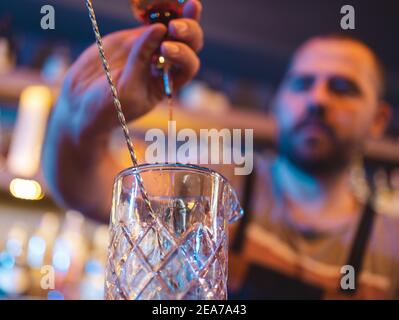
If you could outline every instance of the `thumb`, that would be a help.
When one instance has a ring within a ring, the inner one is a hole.
[[[133,46],[128,56],[127,62],[121,77],[122,83],[130,83],[136,81],[143,81],[143,73],[149,74],[153,56],[159,48],[167,33],[167,28],[161,24],[153,24],[155,25],[148,26],[144,32],[134,41]]]

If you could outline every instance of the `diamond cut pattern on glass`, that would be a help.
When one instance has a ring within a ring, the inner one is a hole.
[[[211,230],[199,222],[176,243],[166,228],[156,224],[150,226],[143,232],[144,236],[136,242],[131,239],[125,226],[121,224],[115,225],[111,231],[113,235],[113,242],[110,248],[110,258],[108,263],[112,265],[107,268],[106,283],[107,299],[139,299],[150,300],[183,298],[192,300],[207,299],[225,299],[226,293],[226,259],[227,247],[225,239],[216,247]]]
[[[137,300],[159,300],[172,299],[172,298],[168,296],[159,278],[155,276],[141,292],[137,297]]]
[[[209,230],[201,224],[199,224],[196,229],[195,229],[187,236],[186,240],[182,246],[182,248],[186,253],[188,257],[194,264],[197,270],[201,270],[207,263],[208,259],[212,257],[212,249],[213,247],[212,236]]]
[[[131,177],[134,173],[122,182],[123,188],[114,188],[114,198],[121,199],[113,208],[110,231],[111,237],[106,273],[105,292],[106,299],[131,299],[154,300],[190,299],[194,300],[217,299],[225,299],[227,290],[227,223],[237,212],[237,197],[226,185],[225,181],[215,174],[187,170],[179,168],[165,170],[165,166],[160,166],[160,170],[147,171],[144,178],[150,188],[152,213],[144,206]],[[195,181],[194,186],[188,182]],[[119,196],[122,191],[125,196]]]
[[[165,264],[159,272],[160,277],[164,280],[170,291],[175,295],[179,293],[187,290],[191,283],[196,277],[195,271],[190,264],[186,262],[186,257],[181,249],[177,249],[171,256],[167,263]]]
[[[163,261],[166,256],[170,252],[173,247],[174,241],[163,228],[156,225],[149,228],[146,234],[138,245],[146,259],[148,263],[149,263],[153,270],[157,270],[159,264]]]
[[[120,274],[120,286],[126,296],[131,297],[136,297],[154,276],[152,273],[141,264],[136,252],[131,252],[123,266],[122,270]]]

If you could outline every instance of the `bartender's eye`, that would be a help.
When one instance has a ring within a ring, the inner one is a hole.
[[[315,80],[313,76],[309,75],[292,75],[289,80],[288,82],[288,86],[290,90],[296,92],[300,92],[309,90],[312,86]]]
[[[361,91],[358,85],[353,81],[349,79],[342,77],[336,76],[338,77],[332,77],[329,81],[329,89],[334,93],[338,95],[355,96],[361,95]]]

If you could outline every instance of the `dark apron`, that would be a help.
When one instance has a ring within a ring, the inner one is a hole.
[[[248,268],[242,286],[238,292],[229,292],[229,299],[266,299],[270,300],[275,299],[306,299],[311,300],[322,299],[325,294],[325,290],[320,287],[312,285],[301,280],[287,275],[265,266],[252,263]],[[375,215],[371,202],[372,197],[370,197],[365,207],[353,241],[346,265],[354,266],[355,274],[355,284],[362,269],[364,258],[372,228]],[[253,172],[246,180],[242,204],[246,213],[241,220],[232,244],[232,250],[234,254],[239,254],[243,248],[245,235],[245,231],[250,219],[250,200],[255,180],[255,173]],[[354,291],[342,291],[337,285],[337,292],[348,295],[354,294]]]

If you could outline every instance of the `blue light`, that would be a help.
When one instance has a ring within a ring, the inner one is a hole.
[[[86,265],[85,268],[85,272],[88,273],[93,274],[102,273],[104,270],[103,266],[98,261],[94,260],[89,260]]]
[[[49,291],[47,295],[48,300],[64,300],[64,296],[61,292],[54,290],[50,291]]]
[[[155,12],[157,13],[152,13],[150,14],[150,18],[151,20],[155,20],[155,19],[159,18],[160,14],[159,16],[159,13]]]
[[[70,266],[70,257],[67,253],[60,250],[55,253],[53,257],[53,264],[56,270],[63,272],[67,272]]]
[[[7,252],[4,252],[0,253],[0,268],[8,269],[12,269],[15,265],[15,260],[13,256],[9,253]]]
[[[12,238],[8,240],[6,246],[8,251],[15,257],[20,256],[22,253],[22,244],[20,240],[14,239]]]
[[[46,248],[46,243],[44,239],[38,236],[33,236],[30,240],[28,246],[28,262],[31,267],[39,267],[43,264],[43,260]]]

